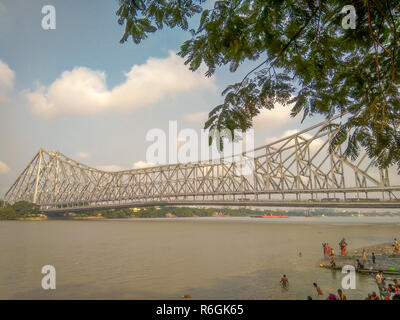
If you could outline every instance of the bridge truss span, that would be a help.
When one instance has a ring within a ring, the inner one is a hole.
[[[400,180],[395,167],[382,170],[374,166],[372,161],[363,151],[355,161],[345,158],[341,146],[329,153],[329,144],[337,129],[328,125],[339,118],[335,117],[305,130],[269,143],[250,152],[226,158],[204,162],[175,164],[115,172],[107,172],[90,167],[73,160],[59,152],[41,149],[23,171],[5,195],[5,202],[27,201],[39,204],[44,211],[122,207],[150,204],[156,202],[171,204],[199,205],[203,203],[219,205],[227,204],[234,205],[325,206],[331,206],[352,207],[370,202],[369,207],[383,208],[387,207],[400,208]]]

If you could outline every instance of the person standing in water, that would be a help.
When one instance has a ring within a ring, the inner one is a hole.
[[[341,255],[346,255],[346,248],[347,244],[345,240],[345,238],[341,238],[343,239],[339,242],[340,249],[341,251]]]
[[[366,254],[366,250],[364,249],[363,248],[362,255],[363,264],[366,265],[367,258]]]
[[[331,252],[331,248],[329,244],[327,242],[326,244],[326,251],[325,255],[329,257]]]
[[[374,252],[372,252],[372,262],[375,266],[376,258]]]
[[[378,286],[383,285],[384,285],[384,281],[383,272],[380,270],[378,274],[377,274],[375,278],[376,280],[376,282]]]
[[[393,244],[394,248],[394,253],[399,253],[400,248],[400,244],[395,237]]]
[[[284,274],[281,279],[280,282],[282,286],[283,287],[285,287],[286,288],[289,283],[288,279],[285,274]]]
[[[318,295],[323,295],[323,293],[321,289],[317,284],[317,283],[314,282],[313,285],[316,289]]]
[[[330,262],[331,267],[335,268],[336,266],[336,262],[333,256],[331,257],[329,262]]]

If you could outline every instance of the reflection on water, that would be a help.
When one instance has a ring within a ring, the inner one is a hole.
[[[49,221],[0,221],[0,299],[151,299],[178,299],[185,294],[190,294],[195,299],[304,299],[309,295],[316,297],[312,283],[317,282],[325,293],[335,292],[340,287],[342,274],[317,267],[322,256],[322,242],[328,242],[336,248],[341,238],[345,237],[350,245],[350,249],[389,241],[399,235],[400,218],[384,217],[324,218],[307,218],[295,217],[286,219],[219,218],[147,219],[88,221],[57,220]],[[376,290],[373,278],[366,276],[357,276],[357,290],[345,290],[348,299],[364,298],[369,291]],[[57,290],[46,291],[41,288],[41,267],[48,264],[54,265],[57,272]],[[282,289],[278,283],[283,273],[289,277],[289,290]],[[297,254],[302,251],[302,258]]]

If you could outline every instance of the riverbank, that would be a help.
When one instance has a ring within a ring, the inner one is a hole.
[[[391,275],[400,277],[400,254],[394,252],[394,248],[392,242],[387,242],[355,249],[349,251],[346,256],[341,256],[339,255],[334,257],[336,263],[336,267],[332,267],[327,257],[324,258],[320,266],[330,269],[342,269],[346,265],[350,265],[357,266],[357,259],[362,262],[362,253],[365,249],[367,259],[363,268],[357,270],[357,272],[368,274],[375,274],[379,271],[383,271],[383,274]],[[372,252],[375,256],[375,264],[372,260]]]
[[[389,217],[400,217],[400,212],[394,211],[382,212],[378,214],[375,212],[366,212],[362,214],[358,211],[349,210],[319,209],[297,209],[293,208],[287,209],[276,209],[259,208],[251,206],[236,207],[232,208],[228,207],[189,207],[157,206],[156,203],[153,207],[137,208],[127,208],[96,210],[92,210],[76,212],[67,212],[58,214],[57,218],[61,217],[86,220],[87,219],[144,218],[156,218],[221,217],[261,217],[265,215],[279,217],[283,216],[292,218],[299,217],[315,218],[322,219],[336,218]],[[38,216],[42,214],[38,205],[22,201],[2,207],[3,203],[0,200],[0,220],[32,220],[32,215]],[[34,220],[47,220],[43,217]],[[49,220],[54,217],[48,216]]]
[[[14,220],[21,221],[38,221],[47,220],[49,219],[46,215],[40,214],[36,215],[32,215],[23,217],[19,217]]]
[[[365,247],[349,251],[349,255],[356,256],[362,256],[362,252],[364,248],[365,249],[367,256],[372,255],[373,252],[376,256],[399,257],[400,259],[400,253],[394,254],[394,247],[392,242],[387,242],[379,244]]]

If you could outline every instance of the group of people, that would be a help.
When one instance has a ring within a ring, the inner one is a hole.
[[[330,243],[322,243],[324,255],[326,257],[334,256],[335,255],[335,251],[334,250],[329,244]]]
[[[375,278],[378,288],[379,292],[379,296],[374,292],[373,292],[366,297],[365,300],[400,300],[400,284],[397,278],[388,279],[388,280],[393,282],[394,283],[389,283],[386,287],[386,280],[384,276],[383,275],[383,271],[380,270],[377,274]]]
[[[359,269],[364,269],[367,263],[367,256],[366,251],[367,250],[363,249],[362,254],[362,261],[361,263],[360,259],[356,259],[357,265],[356,263],[356,268]],[[372,252],[371,257],[372,265],[375,265],[376,261],[376,257],[374,252]]]
[[[325,257],[329,258],[329,260],[331,267],[336,267],[335,254],[335,250],[328,244],[330,243],[322,243],[324,256]],[[347,255],[347,249],[346,251],[347,243],[345,240],[345,238],[341,238],[343,239],[339,242],[340,254],[341,256]]]
[[[374,291],[371,293],[369,293],[365,300],[400,300],[400,284],[397,278],[388,279],[393,282],[386,286],[385,279],[382,271],[378,271],[380,272],[376,276],[376,282],[378,286],[379,294]],[[347,300],[347,297],[341,289],[337,289],[337,296],[333,293],[329,293],[326,300]],[[324,294],[320,287],[319,287],[317,283],[313,283],[318,296],[323,296]],[[312,300],[312,296],[308,296],[307,299]],[[286,281],[287,279],[285,275]]]
[[[336,267],[335,255],[335,251],[334,250],[329,244],[330,243],[322,243],[323,248],[324,256],[325,257],[329,258],[330,265],[333,267]],[[365,249],[363,249],[362,253],[362,257],[360,261],[360,259],[356,259],[356,268],[360,269],[364,269],[367,262],[367,253]],[[339,243],[340,251],[340,255],[343,256],[347,255],[347,251],[346,248],[348,245],[344,237],[342,239]],[[376,262],[376,257],[373,251],[371,257],[372,262],[373,266]],[[400,248],[400,244],[398,243],[396,239],[395,240],[394,245],[396,249],[396,244],[397,242],[397,247]]]
[[[322,243],[323,249],[324,257],[328,257],[330,262],[331,266],[334,267],[336,266],[336,262],[334,258],[335,254],[335,252],[333,248],[328,244],[330,243]]]
[[[367,254],[365,249],[363,249],[362,254],[362,261],[361,263],[360,259],[356,259],[357,264],[356,267],[356,268],[360,269],[364,269],[367,263]],[[395,238],[392,245],[394,247],[393,252],[395,254],[399,254],[400,252],[400,244],[397,240],[396,238]],[[376,257],[374,252],[372,252],[371,257],[372,266],[375,265],[376,261]]]
[[[328,300],[347,300],[346,296],[341,289],[338,289],[337,292],[338,295],[337,296],[333,293],[329,293],[327,298],[325,299]],[[318,285],[318,284],[314,282],[313,285],[315,287],[318,296],[322,296],[323,294],[322,290],[321,289]],[[307,300],[312,300],[312,296],[308,296]]]
[[[383,275],[383,271],[379,271],[376,276],[375,279],[378,286],[379,294],[375,292],[369,293],[365,300],[400,300],[400,284],[397,278],[388,279],[394,283],[391,283],[386,286],[385,279]],[[329,259],[331,266],[336,266],[335,255],[335,250],[327,243],[322,243],[324,256]],[[333,293],[329,293],[326,300],[347,300],[346,296],[342,290],[338,288],[337,295]],[[357,263],[356,268],[360,269],[364,269],[367,263],[367,251],[363,248],[361,259],[356,259]],[[339,243],[340,251],[340,255],[343,256],[347,254],[346,246],[348,245],[344,237]],[[289,281],[285,273],[280,281],[282,287],[287,289],[289,285]],[[400,253],[400,244],[395,238],[393,243],[394,253]],[[318,296],[323,296],[324,293],[315,281],[313,284]],[[376,261],[376,257],[374,252],[372,252],[371,257],[372,265],[375,265]],[[312,301],[312,297],[308,295],[307,299]],[[299,257],[301,257],[302,253],[299,253]]]
[[[338,289],[337,291],[338,295],[336,296],[335,294],[331,293],[328,295],[327,300],[347,300],[346,296],[341,289]],[[287,278],[286,274],[284,274],[281,279],[280,282],[282,287],[284,288],[288,288],[289,282],[288,278]],[[314,286],[318,296],[323,296],[324,294],[318,284],[314,282],[313,285]],[[312,297],[310,296],[307,297],[308,300],[312,300]]]
[[[335,255],[335,250],[328,244],[330,243],[322,243],[324,256],[326,257],[330,257]],[[343,239],[339,242],[340,251],[340,255],[342,255],[342,256],[347,254],[347,252],[346,248],[348,244],[346,243],[345,238],[341,238]]]
[[[339,289],[337,290],[338,296],[334,295],[336,294],[331,293],[328,295],[327,300],[345,300],[347,299],[345,295],[341,289]],[[282,286],[282,287],[287,288],[289,284],[289,281],[286,275],[284,274],[281,279],[280,282]],[[318,296],[320,296],[324,295],[324,294],[318,284],[314,282],[313,285],[315,288]],[[312,300],[312,296],[308,296],[307,300]]]

